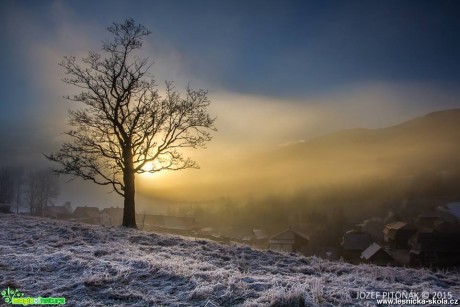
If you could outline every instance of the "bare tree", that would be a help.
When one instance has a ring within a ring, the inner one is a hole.
[[[23,169],[18,167],[2,167],[0,170],[0,204],[7,204],[11,206],[14,205],[16,208],[16,212],[19,213],[19,208],[21,204],[22,189],[23,181]]]
[[[12,168],[4,167],[0,169],[0,203],[3,204],[11,204],[14,198],[14,172]]]
[[[210,130],[215,130],[213,124],[215,119],[210,117],[206,109],[210,103],[206,91],[187,88],[184,98],[177,92],[171,82],[166,82],[166,95],[160,96],[155,82],[149,74],[151,64],[147,58],[141,59],[134,54],[141,48],[144,37],[151,33],[145,27],[129,19],[121,24],[114,24],[107,29],[113,36],[113,40],[103,42],[102,53],[92,52],[78,64],[75,57],[65,57],[61,64],[68,76],[64,81],[84,91],[67,99],[83,104],[83,108],[69,112],[71,130],[66,132],[72,141],[64,144],[58,152],[47,156],[50,160],[60,163],[61,167],[57,172],[92,181],[97,184],[111,186],[115,192],[124,197],[123,226],[136,228],[135,213],[135,174],[148,172],[153,173],[165,170],[177,170],[199,167],[190,157],[184,157],[179,149],[203,147],[211,139]]]
[[[19,214],[20,209],[22,205],[23,192],[24,182],[24,169],[22,168],[17,168],[16,171],[14,183],[14,199],[13,201],[15,205],[16,209],[16,213]]]
[[[29,204],[31,214],[36,215],[43,216],[45,212],[47,206],[54,204],[54,200],[58,197],[59,187],[56,175],[50,170],[47,169],[29,173],[26,180],[25,190],[26,198]]]

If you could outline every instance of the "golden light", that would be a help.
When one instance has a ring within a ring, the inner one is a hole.
[[[156,169],[158,169],[158,167],[154,167],[159,163],[156,161],[152,161],[154,162],[148,162],[144,165],[143,170],[146,172],[141,174],[141,175],[147,177],[159,176],[158,175],[159,172],[152,173],[149,171]]]

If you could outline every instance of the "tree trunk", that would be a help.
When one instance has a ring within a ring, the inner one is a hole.
[[[123,170],[124,190],[124,207],[123,222],[123,226],[131,228],[137,228],[136,222],[135,211],[135,181],[134,168],[132,155],[130,149],[128,149],[124,159],[125,165],[125,169]]]
[[[21,195],[20,194],[19,186],[16,191],[16,213],[19,214],[20,198]]]

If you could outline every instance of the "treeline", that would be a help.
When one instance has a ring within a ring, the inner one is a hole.
[[[24,211],[30,212],[31,214],[40,216],[43,215],[46,207],[53,205],[59,193],[59,186],[57,177],[50,169],[45,169],[34,171],[26,171],[22,168],[18,167],[2,167],[0,170],[0,204],[9,206],[11,211],[18,213]]]

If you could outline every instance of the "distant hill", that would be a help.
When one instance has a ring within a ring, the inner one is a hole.
[[[376,299],[365,299],[366,292],[387,291],[395,292],[404,291],[420,294],[425,290],[431,293],[452,293],[457,300],[460,292],[460,275],[453,272],[361,265],[357,266],[341,262],[335,262],[289,254],[261,251],[238,245],[221,245],[210,241],[187,239],[121,228],[109,228],[34,217],[0,214],[0,247],[0,290],[16,289],[24,293],[24,297],[65,297],[66,305],[79,307],[102,306],[308,306],[378,306]],[[357,298],[359,292],[362,299]]]
[[[304,147],[322,146],[325,148],[329,146],[336,148],[336,146],[379,146],[383,147],[398,146],[403,146],[407,147],[412,146],[420,147],[424,146],[443,145],[460,147],[460,109],[453,109],[431,113],[425,116],[416,118],[391,127],[376,129],[357,129],[345,130],[334,133],[313,139],[301,145]]]
[[[409,176],[422,173],[457,172],[460,168],[460,109],[455,109],[431,113],[425,116],[413,119],[391,127],[376,129],[357,129],[345,130],[315,138],[305,142],[285,146],[265,157],[269,165],[276,165],[290,176],[292,184],[296,184],[296,179],[300,179],[307,183],[311,183],[315,181],[324,182],[339,180],[361,179],[370,177]]]

